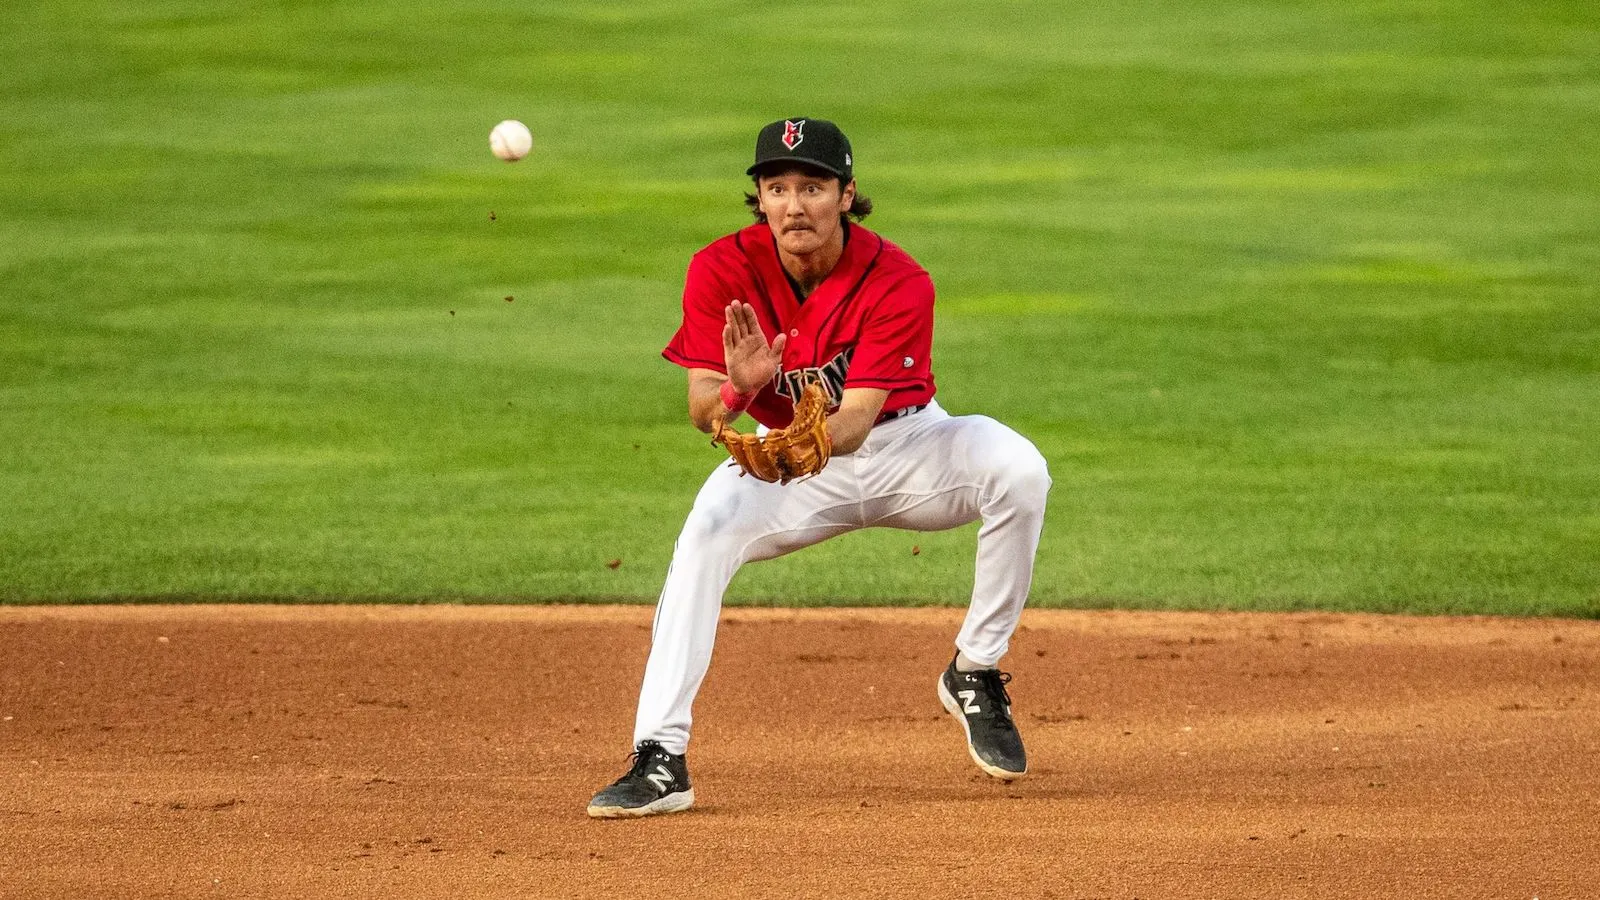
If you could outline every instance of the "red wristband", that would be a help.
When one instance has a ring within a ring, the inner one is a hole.
[[[732,384],[730,379],[722,383],[720,389],[720,399],[729,412],[735,414],[743,412],[757,396],[755,392],[746,394],[740,393]]]

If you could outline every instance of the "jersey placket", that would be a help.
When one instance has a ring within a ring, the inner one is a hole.
[[[784,369],[790,370],[825,366],[839,350],[821,344],[825,338],[820,332],[836,314],[859,273],[858,248],[848,244],[838,266],[802,301],[797,297],[774,248],[766,266],[782,287],[782,293],[796,301],[792,316],[780,325],[788,328],[788,342],[784,356]]]

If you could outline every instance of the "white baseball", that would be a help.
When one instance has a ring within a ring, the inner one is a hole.
[[[490,145],[495,156],[504,161],[513,162],[522,158],[530,152],[532,144],[532,136],[530,130],[522,122],[515,120],[505,120],[495,126],[490,135]]]

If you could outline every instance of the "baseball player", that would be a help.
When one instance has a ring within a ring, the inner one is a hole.
[[[872,207],[855,185],[851,144],[835,124],[821,119],[792,118],[770,123],[757,136],[749,204],[759,221],[700,250],[687,267],[682,324],[662,355],[687,370],[688,408],[693,425],[725,442],[735,459],[718,464],[698,493],[675,547],[658,604],[635,724],[632,765],[622,777],[593,796],[590,817],[631,817],[688,810],[695,800],[686,763],[693,700],[708,670],[724,592],[741,564],[780,556],[853,530],[877,526],[935,532],[981,519],[972,602],[954,642],[957,652],[936,683],[941,703],[963,728],[970,756],[985,773],[1011,780],[1027,772],[1024,746],[1010,712],[1009,674],[998,669],[1028,596],[1050,481],[1045,460],[1029,440],[988,416],[952,416],[937,404],[931,362],[934,290],[930,277],[905,251],[859,224]],[[742,438],[728,426],[745,413],[765,431]],[[813,418],[802,410],[814,399],[819,412]]]

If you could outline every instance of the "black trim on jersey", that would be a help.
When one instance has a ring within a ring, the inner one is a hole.
[[[777,244],[776,236],[769,231],[769,238],[771,242],[775,258],[784,277],[791,289],[792,296],[797,307],[802,306],[807,298],[797,280],[791,275],[783,264],[781,253]]]
[[[770,234],[773,247],[779,266],[790,286],[797,306],[803,305],[809,295],[803,292],[802,287],[782,263],[782,256],[777,244],[776,235]],[[843,250],[848,247],[851,236],[851,227],[847,220],[841,222],[843,234],[841,260],[843,255]],[[736,233],[736,244],[742,252],[742,247],[738,242],[738,233]]]
[[[798,281],[794,278],[782,264],[780,255],[779,260],[780,268],[783,272],[793,293],[797,306],[803,305],[807,297]]]
[[[926,383],[926,379],[916,378],[895,381],[891,380],[863,378],[859,379],[847,379],[846,387],[872,387],[872,388],[893,390],[909,386],[918,386]]]
[[[774,326],[781,333],[783,323],[777,313],[775,305],[765,289],[765,283],[760,274],[758,265],[743,248],[742,239],[742,231],[734,233],[736,247],[749,265],[757,268],[753,280],[760,297],[766,308],[767,316]],[[782,269],[781,258],[779,264]]]
[[[714,361],[693,358],[669,349],[663,351],[662,355],[670,361],[676,364],[693,363],[696,367],[713,369],[719,371],[725,371],[726,361]]]
[[[834,320],[852,300],[876,266],[886,242],[880,236],[878,247],[872,258],[865,267],[861,275],[834,307],[817,331],[817,339],[814,347],[813,366],[821,366],[820,361],[817,357],[818,348],[826,346],[828,342],[824,338],[829,335],[828,328]]]

